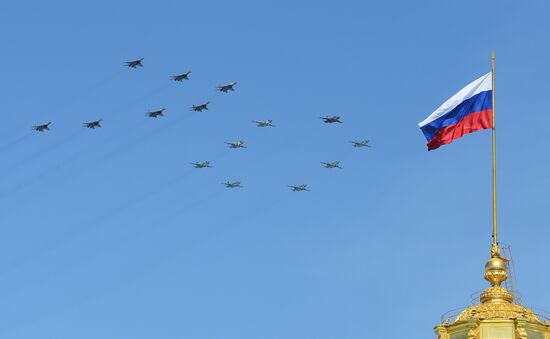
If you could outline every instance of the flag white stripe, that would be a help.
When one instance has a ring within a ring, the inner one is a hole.
[[[487,91],[492,89],[492,80],[491,71],[483,76],[475,80],[462,89],[452,97],[444,103],[435,111],[431,115],[417,125],[422,127],[437,119],[451,111],[464,101],[482,92]]]

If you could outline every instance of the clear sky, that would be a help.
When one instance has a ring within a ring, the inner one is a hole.
[[[550,11],[549,1],[207,1],[5,1],[0,4],[0,85],[2,102],[0,140],[0,337],[12,339],[141,339],[152,338],[235,339],[430,338],[443,312],[469,304],[471,293],[484,289],[483,266],[489,254],[491,225],[490,131],[481,131],[429,153],[417,124],[464,85],[489,71],[491,49],[497,53],[496,87],[499,158],[499,213],[502,241],[513,245],[517,283],[526,305],[550,309],[549,272],[543,264],[550,260],[547,198],[550,190],[548,94]],[[215,86],[237,80],[235,93],[216,93]],[[318,117],[339,114],[344,124],[326,126]],[[371,139],[371,149],[354,149],[348,142],[354,139]],[[230,151],[223,142],[244,139],[249,148]],[[144,112],[166,106],[166,117],[150,120]],[[324,170],[319,161],[340,160],[344,169]],[[124,68],[123,61],[145,57],[142,69]],[[210,111],[191,113],[189,106],[211,100]],[[103,118],[103,129],[87,130],[80,123]],[[251,120],[274,119],[275,128],[256,128]],[[191,70],[188,82],[170,82],[169,76]],[[290,192],[286,185],[307,183],[312,192]],[[194,170],[189,162],[211,160],[212,169]],[[30,126],[51,121],[51,131],[37,134]],[[221,182],[239,180],[245,188],[227,191]]]

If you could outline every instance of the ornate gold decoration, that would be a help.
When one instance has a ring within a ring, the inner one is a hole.
[[[491,286],[481,293],[480,297],[480,301],[483,303],[489,301],[504,301],[509,303],[513,302],[515,298],[513,294],[506,289],[500,286]]]
[[[454,323],[473,319],[481,320],[494,319],[526,319],[533,322],[540,323],[540,321],[536,315],[529,309],[521,305],[505,302],[507,303],[484,303],[467,308],[457,316]]]
[[[499,246],[495,243],[493,243],[491,249],[491,257],[500,257],[501,251]]]
[[[519,325],[516,326],[515,334],[515,338],[518,339],[527,339],[528,337],[527,331],[526,330],[523,326]]]
[[[508,260],[500,255],[500,250],[497,245],[493,245],[490,258],[485,265],[484,278],[492,284],[481,293],[479,299],[480,303],[466,308],[453,320],[445,319],[439,326],[434,327],[438,339],[449,339],[453,337],[468,339],[481,339],[483,336],[493,338],[527,339],[531,337],[543,339],[550,339],[550,323],[546,318],[542,321],[532,310],[522,305],[515,303],[516,299],[513,293],[501,283],[506,282],[508,269],[507,264]]]
[[[479,331],[479,326],[476,326],[468,331],[467,336],[468,339],[479,339],[479,335],[480,329]]]
[[[485,266],[485,272],[484,276],[492,285],[481,293],[480,298],[481,304],[469,307],[462,311],[453,323],[475,319],[479,320],[494,319],[526,319],[533,322],[541,323],[537,316],[529,309],[521,305],[513,303],[515,299],[514,295],[508,290],[500,285],[507,279],[506,263],[508,259],[499,256],[500,252],[493,248],[491,257]]]
[[[485,279],[489,281],[493,286],[498,285],[499,287],[501,283],[507,279],[506,264],[506,259],[499,257],[493,257],[485,264],[485,276],[484,274]]]
[[[437,337],[437,339],[449,339],[450,337],[446,325],[444,326],[437,326],[435,329]]]

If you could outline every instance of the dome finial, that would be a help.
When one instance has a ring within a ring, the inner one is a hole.
[[[507,270],[507,263],[509,259],[504,258],[500,255],[501,251],[499,247],[494,242],[491,251],[491,257],[486,264],[484,278],[491,283],[491,287],[487,288],[480,296],[480,300],[482,303],[489,302],[506,302],[510,303],[514,301],[515,298],[513,294],[505,288],[500,285],[508,278]]]
[[[448,330],[457,326],[463,326],[466,321],[473,325],[469,329],[480,327],[479,322],[496,320],[497,319],[506,321],[513,320],[527,321],[538,326],[543,324],[537,315],[530,309],[515,302],[515,295],[504,286],[500,286],[508,279],[509,270],[507,265],[510,260],[501,255],[507,253],[493,243],[491,247],[491,258],[486,262],[484,278],[492,284],[482,292],[479,298],[481,303],[468,307],[457,316],[451,324],[445,323],[435,329],[438,334],[448,334]],[[546,333],[550,330],[550,326],[545,326],[542,332]],[[469,322],[473,320],[479,321],[476,326],[473,322]],[[500,326],[493,323],[487,327]],[[441,338],[449,338],[442,335]]]
[[[501,254],[500,248],[496,242],[493,242],[491,249],[491,257],[500,257],[500,252]]]

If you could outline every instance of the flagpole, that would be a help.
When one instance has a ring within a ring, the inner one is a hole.
[[[491,70],[492,78],[492,189],[493,211],[493,235],[492,233],[493,241],[492,248],[491,252],[492,256],[500,256],[500,251],[498,246],[497,227],[497,204],[496,181],[496,137],[495,108],[495,54],[493,50],[492,55],[492,72]]]

